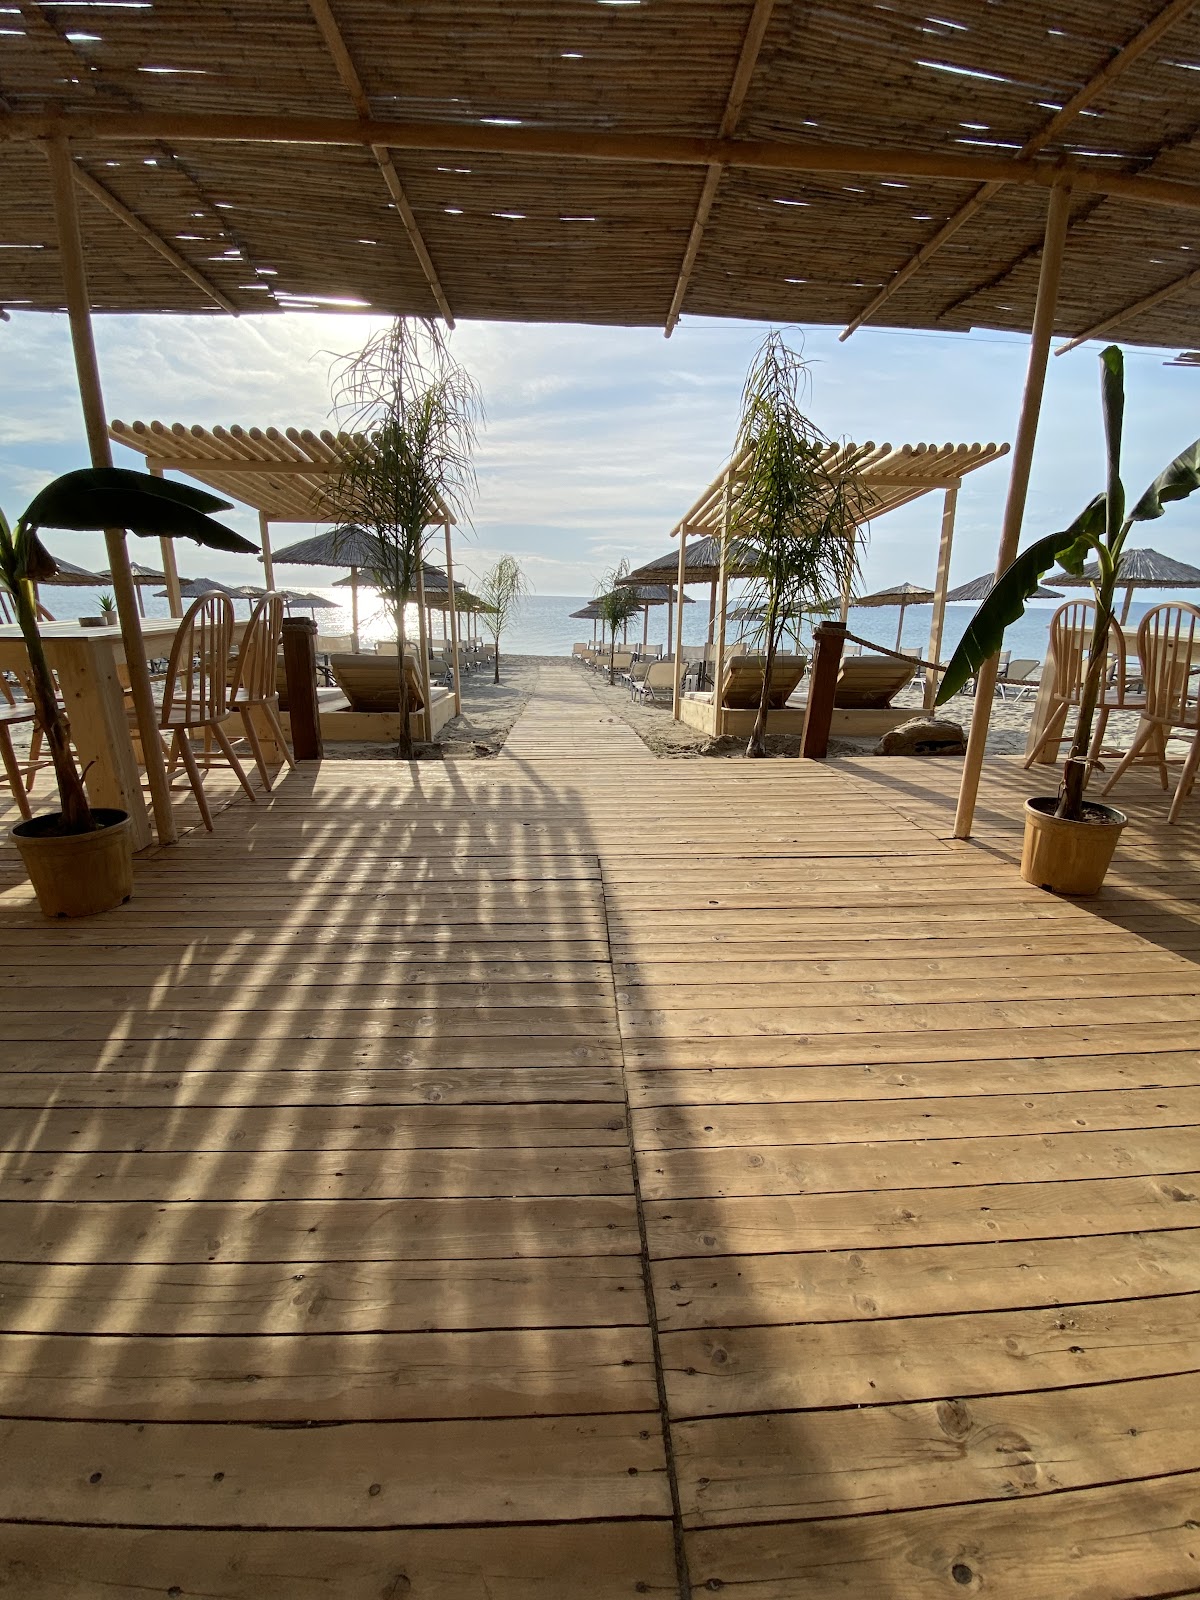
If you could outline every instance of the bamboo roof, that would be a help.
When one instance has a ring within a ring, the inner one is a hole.
[[[1136,342],[1200,345],[1200,278],[1194,220],[1200,201],[1200,146],[1193,140],[1200,9],[1188,0],[949,1],[939,8],[842,0],[643,0],[565,6],[561,0],[437,0],[399,7],[384,0],[268,0],[198,9],[193,0],[154,0],[154,4],[20,4],[5,18],[0,110],[0,306],[60,310],[64,301],[42,139],[58,132],[71,137],[95,307],[102,311],[268,311],[354,307],[455,317],[664,325],[683,313],[851,325],[884,293],[870,320],[911,328],[1030,327],[1047,188],[1070,181],[1073,199],[1056,327],[1074,336],[1123,314],[1122,336]]]
[[[826,469],[833,475],[854,471],[864,492],[865,520],[878,518],[933,491],[952,487],[968,474],[1008,453],[1008,443],[923,443],[899,445],[868,443],[830,442],[825,452]],[[697,533],[718,535],[722,527],[726,480],[730,479],[734,522],[748,459],[748,449],[734,458],[717,476],[671,531],[674,538],[685,527],[690,538]]]
[[[262,513],[271,522],[314,522],[329,517],[329,491],[354,452],[362,449],[366,436],[360,433],[291,427],[200,426],[156,421],[113,422],[109,426],[110,437],[146,457],[147,469],[178,471]]]

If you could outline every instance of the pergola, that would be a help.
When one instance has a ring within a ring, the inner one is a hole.
[[[893,444],[830,442],[825,452],[825,467],[833,476],[853,471],[862,487],[864,521],[874,520],[937,490],[944,494],[928,659],[936,662],[941,643],[959,487],[964,476],[1008,453],[1008,443]],[[672,529],[671,538],[679,537],[675,591],[681,598],[690,571],[710,572],[714,553],[717,560],[712,606],[716,638],[715,682],[719,683],[724,658],[728,583],[744,566],[737,553],[733,531],[751,453],[748,446],[728,463]],[[682,662],[677,651],[673,711],[680,717]],[[692,566],[688,540],[697,534],[702,542],[701,567]],[[844,623],[852,600],[848,586],[841,595],[841,616]],[[931,703],[936,676],[927,673],[926,700]]]
[[[209,428],[178,423],[114,420],[108,429],[111,438],[144,455],[149,472],[161,476],[166,470],[178,471],[257,511],[267,588],[275,588],[270,536],[271,523],[307,523],[329,517],[331,487],[343,472],[352,454],[364,446],[365,435],[325,429],[229,426]],[[426,608],[423,574],[419,569],[416,599],[420,617],[420,645],[426,706],[429,702]],[[171,539],[160,540],[173,615],[182,611]],[[444,529],[447,572],[453,577],[451,530],[454,522],[444,506],[430,526]],[[450,603],[451,636],[455,653],[458,645],[457,615]],[[456,715],[461,708],[457,671],[454,675]]]
[[[1114,329],[1135,343],[1200,346],[1200,267],[1194,254],[1200,178],[1192,89],[1200,51],[1196,0],[1074,0],[1052,23],[1036,0],[953,0],[940,10],[846,0],[683,0],[562,7],[544,0],[474,0],[390,10],[364,0],[262,0],[253,7],[208,7],[161,1],[85,8],[20,3],[6,20],[0,162],[0,307],[69,312],[93,465],[111,459],[90,310],[243,312],[359,307],[385,313],[660,326],[669,334],[683,313],[807,322],[966,330],[977,325],[1032,333],[997,569],[1017,551],[1052,334],[1062,332],[1068,347]],[[123,535],[106,535],[140,729],[149,741],[154,711]],[[995,658],[981,672],[955,833],[969,836],[995,675]],[[150,766],[160,836],[173,837],[164,774]],[[79,196],[84,197],[91,283],[86,272]]]

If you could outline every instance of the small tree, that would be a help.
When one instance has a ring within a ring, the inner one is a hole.
[[[829,438],[802,413],[799,393],[808,380],[808,364],[773,330],[760,347],[745,383],[734,455],[747,458],[728,536],[737,539],[739,555],[751,565],[748,601],[762,614],[755,633],[764,654],[763,688],[755,722],[746,750],[747,757],[764,757],[772,666],[784,635],[805,613],[820,612],[851,583],[858,570],[858,529],[865,515],[867,495],[852,467],[837,459]]]
[[[329,511],[338,521],[359,523],[378,545],[372,574],[395,624],[398,661],[399,757],[413,758],[407,666],[406,607],[417,592],[419,572],[426,556],[428,528],[448,517],[465,520],[475,485],[472,456],[483,411],[475,380],[450,355],[443,331],[428,320],[398,318],[356,352],[336,360],[333,407],[340,420],[359,433],[346,465],[328,495]]]
[[[515,557],[504,555],[476,581],[479,599],[484,602],[481,612],[484,627],[491,636],[494,644],[494,683],[500,684],[500,637],[511,620],[515,619],[529,590],[528,581]]]
[[[628,584],[629,564],[623,560],[618,566],[607,574],[598,587],[595,605],[598,620],[610,636],[610,657],[608,671],[608,681],[611,686],[615,681],[615,657],[616,637],[643,608],[636,587]]]

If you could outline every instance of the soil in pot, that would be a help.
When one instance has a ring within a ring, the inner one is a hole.
[[[1069,821],[1055,817],[1057,797],[1036,797],[1025,802],[1025,832],[1020,873],[1024,881],[1052,892],[1073,895],[1092,895],[1100,890],[1121,833],[1127,823],[1127,817],[1117,809],[1094,802],[1085,802],[1083,821]]]
[[[13,826],[10,834],[21,855],[43,913],[48,917],[74,917],[95,915],[126,902],[133,893],[133,859],[131,826],[126,812],[94,807],[91,814],[101,827],[87,834],[63,834],[60,813],[45,814]]]

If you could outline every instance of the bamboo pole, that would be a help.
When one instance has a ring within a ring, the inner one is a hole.
[[[111,467],[112,457],[93,334],[85,263],[70,150],[66,138],[55,138],[47,144],[53,202],[70,329],[89,451],[93,467]],[[178,836],[161,745],[147,659],[124,529],[106,529],[104,535],[139,737],[150,788],[154,820],[160,843],[174,843]],[[135,837],[145,831],[134,816]]]
[[[668,583],[668,596],[666,610],[667,638],[666,643],[668,657],[672,654],[673,642],[674,602],[674,586]]]
[[[648,637],[650,609],[649,603],[643,607],[643,637],[642,644],[644,649],[648,644]]]
[[[927,654],[927,659],[932,662],[939,662],[943,633],[949,572],[951,560],[959,483],[955,482],[945,491],[935,589]],[[923,703],[925,712],[933,712],[938,686],[938,674],[927,668]]]
[[[989,182],[1058,189],[1068,177],[1061,164],[1048,160],[866,145],[799,143],[790,140],[714,139],[701,136],[615,132],[533,126],[512,127],[480,122],[424,122],[265,113],[102,110],[69,115],[38,112],[0,115],[0,145],[72,137],[78,141],[285,143],[323,147],[337,146],[460,152],[703,168],[710,165],[777,172],[854,174],[896,179]],[[1110,195],[1149,205],[1200,211],[1200,183],[1100,170],[1071,168],[1068,179],[1076,193]]]
[[[1068,224],[1071,190],[1065,185],[1050,192],[1028,367],[1019,423],[1012,455],[1012,468],[996,568],[997,577],[1003,573],[1016,555],[1021,533],[1052,334]],[[984,757],[999,656],[994,655],[982,664],[976,680],[975,700],[955,820],[954,837],[969,839]]]
[[[261,548],[266,586],[268,590],[274,590],[275,586],[272,554],[270,542],[269,519],[265,512],[260,511],[258,515]]]
[[[423,570],[423,556],[417,560],[417,603],[420,658],[419,675],[424,703],[423,719],[425,742],[432,742],[431,689],[429,667],[429,641],[426,626],[426,603]]]
[[[717,581],[715,577],[711,582],[710,589],[710,604],[706,643],[711,645],[714,640],[717,603]]]
[[[452,552],[451,545],[451,526],[449,520],[444,522],[446,567],[449,595],[449,625],[452,661],[453,665],[452,677],[456,717],[462,712],[460,680],[461,674],[461,665],[459,657],[459,635]]]
[[[358,567],[350,567],[351,581],[352,639],[352,652],[358,654],[359,648],[358,571]]]
[[[183,607],[173,540],[167,537],[159,539],[160,553],[164,570],[170,615],[177,617],[182,617]],[[152,476],[161,478],[163,474],[162,467],[151,463],[149,470]]]
[[[717,627],[716,647],[713,664],[714,736],[719,737],[724,733],[724,711],[721,703],[725,654],[728,589],[727,549],[729,528],[732,518],[732,505],[733,485],[732,474],[727,472],[724,485],[720,534],[720,554],[718,580]]]
[[[681,716],[683,656],[682,651],[682,638],[684,614],[687,530],[683,527],[680,531],[677,577],[676,633],[679,647],[675,651],[673,679],[673,719],[678,722]]]

